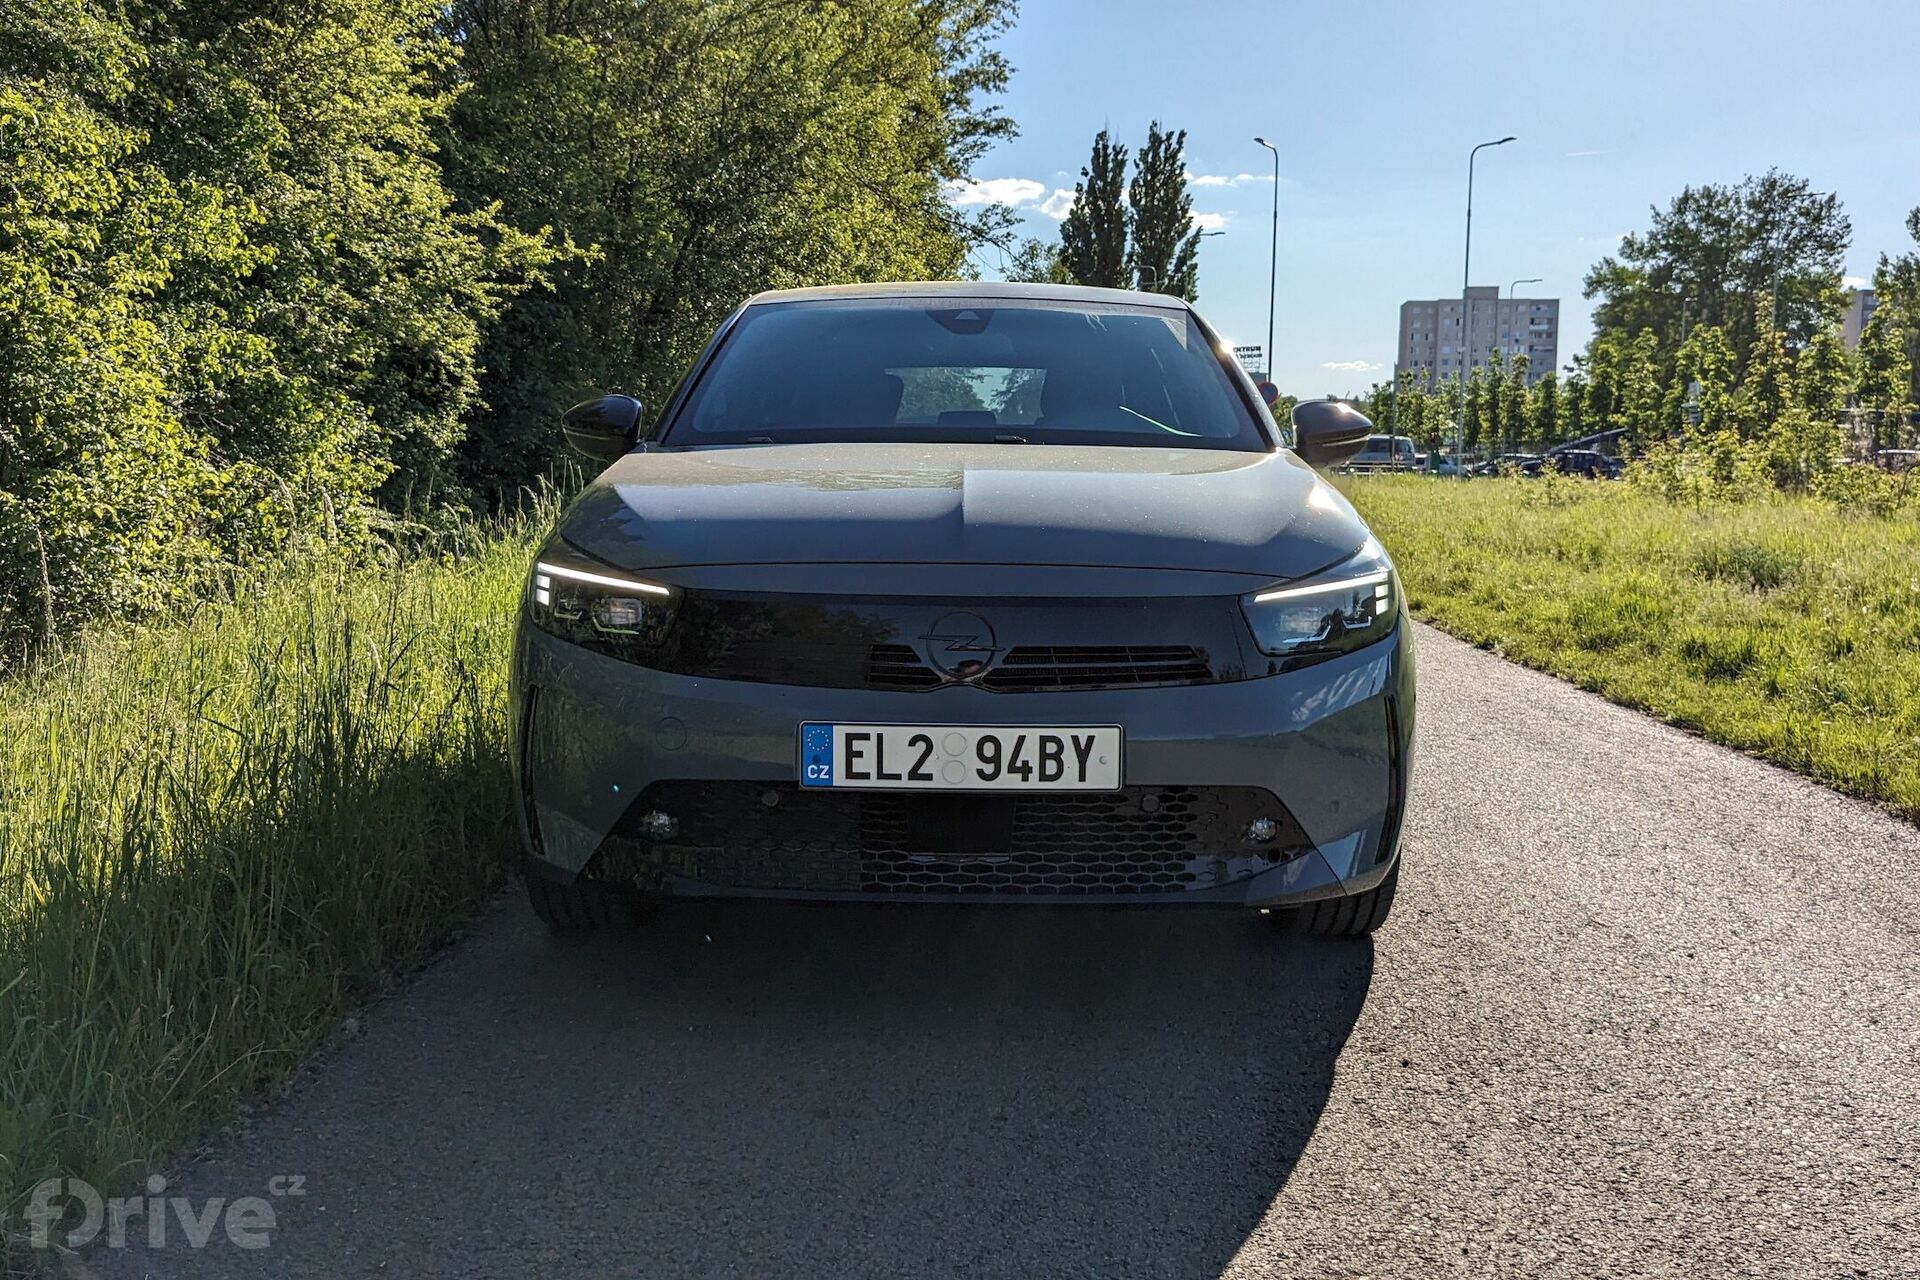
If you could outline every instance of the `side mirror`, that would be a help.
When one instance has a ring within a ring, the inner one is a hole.
[[[606,461],[617,459],[632,449],[637,441],[642,404],[635,397],[614,394],[576,404],[563,415],[563,430],[568,443],[583,454]]]
[[[1373,432],[1373,424],[1365,415],[1342,401],[1324,399],[1297,403],[1292,410],[1291,419],[1295,437],[1295,451],[1313,467],[1323,468],[1339,464],[1360,452]]]

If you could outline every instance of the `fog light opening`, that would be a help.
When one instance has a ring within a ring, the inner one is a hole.
[[[655,810],[642,815],[639,824],[642,834],[648,838],[655,840],[669,839],[676,835],[678,830],[678,820],[673,816],[663,811]]]
[[[1279,825],[1273,818],[1259,817],[1250,822],[1244,832],[1244,839],[1251,843],[1264,844],[1271,843],[1279,834]]]

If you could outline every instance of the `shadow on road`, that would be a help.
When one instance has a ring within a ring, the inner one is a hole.
[[[516,908],[374,1019],[368,1031],[255,1135],[248,1150],[195,1177],[205,1191],[237,1189],[273,1172],[300,1172],[315,1198],[290,1205],[273,1248],[260,1257],[197,1258],[195,1275],[263,1266],[274,1274],[649,1275],[1219,1274],[1287,1180],[1325,1105],[1335,1061],[1368,993],[1372,946],[1274,935],[1260,919],[1229,913],[674,905],[631,933],[574,946],[549,939]]]
[[[1335,1060],[1364,1001],[1372,971],[1372,947],[1276,936],[1260,920],[1229,914],[681,906],[657,916],[644,932],[575,951],[541,942],[533,973],[574,990],[545,1036],[547,1050],[599,1060],[601,1076],[570,1074],[579,1176],[597,1167],[621,1188],[607,1223],[622,1255],[674,1270],[961,1272],[1218,1274],[1289,1176],[1328,1095]]]

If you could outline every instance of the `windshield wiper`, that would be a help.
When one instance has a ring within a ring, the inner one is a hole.
[[[1171,434],[1189,438],[1200,438],[1200,433],[1182,431],[1123,405],[1117,407],[1123,412]]]

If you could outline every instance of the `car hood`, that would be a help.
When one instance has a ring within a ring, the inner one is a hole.
[[[568,542],[611,565],[633,570],[712,565],[787,563],[896,563],[1096,566],[1234,572],[1269,578],[1299,577],[1340,561],[1362,546],[1367,530],[1346,500],[1292,453],[1066,446],[842,443],[752,446],[629,453],[600,474],[571,508],[559,531]]]

